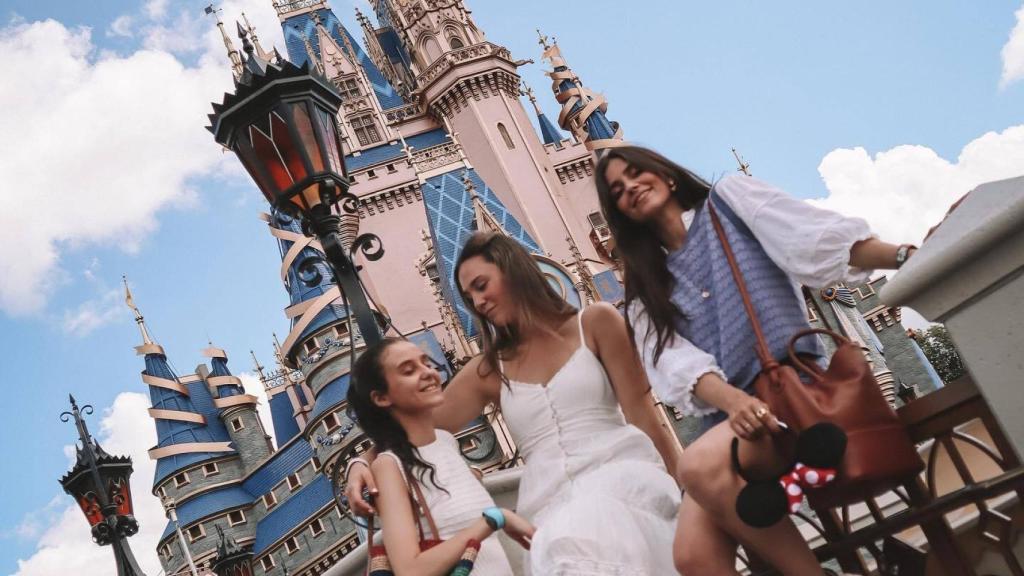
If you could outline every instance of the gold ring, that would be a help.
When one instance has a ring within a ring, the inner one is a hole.
[[[755,411],[755,415],[758,419],[762,418],[768,413],[768,409],[762,406]]]

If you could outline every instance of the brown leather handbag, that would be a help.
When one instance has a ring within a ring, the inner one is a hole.
[[[896,487],[921,472],[924,464],[898,417],[883,396],[869,364],[860,348],[838,333],[822,329],[806,329],[795,334],[788,345],[789,363],[784,365],[772,357],[742,275],[710,197],[707,202],[709,214],[724,251],[756,338],[756,352],[762,368],[754,383],[755,392],[777,418],[799,432],[819,422],[831,422],[847,433],[848,443],[837,481],[825,487],[809,491],[808,498],[815,508],[839,506],[854,503]],[[830,336],[838,346],[826,370],[800,357],[793,349],[797,339],[818,334]],[[808,378],[801,380],[798,370]]]

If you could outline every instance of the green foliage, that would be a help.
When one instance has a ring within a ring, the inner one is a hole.
[[[947,383],[954,381],[964,375],[965,370],[957,350],[946,328],[942,325],[936,325],[924,330],[914,330],[914,337],[925,355],[943,381]]]

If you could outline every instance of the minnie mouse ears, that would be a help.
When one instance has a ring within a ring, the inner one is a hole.
[[[739,438],[734,438],[732,445],[732,462],[737,474],[746,480],[747,484],[737,496],[736,511],[741,520],[754,528],[765,528],[774,525],[788,514],[798,510],[805,490],[819,487],[833,480],[845,454],[847,438],[842,429],[828,422],[821,422],[806,429],[797,437],[795,461],[782,475],[764,479],[751,479],[741,468],[738,456]]]

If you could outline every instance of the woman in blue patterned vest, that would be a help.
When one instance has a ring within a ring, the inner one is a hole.
[[[676,475],[687,491],[681,505],[674,552],[677,567],[683,574],[734,575],[736,546],[741,541],[785,575],[822,575],[822,569],[792,522],[787,519],[767,529],[751,528],[738,518],[733,505],[744,482],[733,471],[728,453],[733,436],[741,437],[740,458],[745,468],[765,471],[779,468],[769,435],[778,432],[778,425],[766,405],[750,393],[760,366],[754,351],[754,335],[705,204],[713,202],[743,275],[773,355],[783,362],[789,338],[809,325],[800,285],[825,286],[838,282],[861,283],[877,268],[898,268],[914,248],[889,244],[873,237],[865,221],[814,207],[754,178],[738,175],[724,177],[714,186],[654,151],[630,146],[608,150],[595,169],[600,202],[624,266],[626,317],[654,390],[663,401],[702,421],[701,436],[687,448]],[[797,351],[812,357],[822,357],[823,350],[815,338],[803,338]]]

